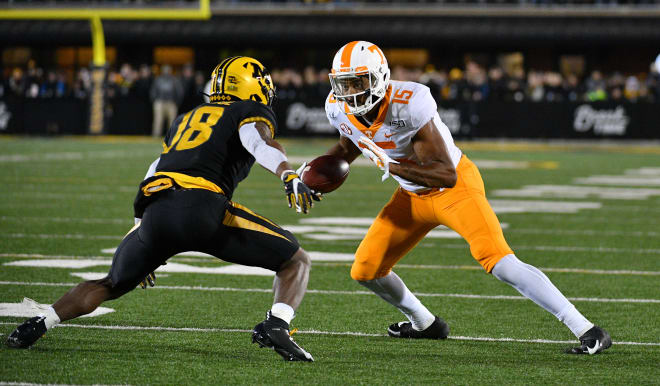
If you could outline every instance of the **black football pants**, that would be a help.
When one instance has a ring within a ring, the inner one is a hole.
[[[300,246],[294,236],[271,221],[238,204],[231,202],[223,195],[200,189],[169,189],[158,193],[157,199],[147,207],[140,225],[126,235],[115,252],[109,274],[113,288],[122,291],[130,290],[137,286],[149,273],[155,270],[173,255],[186,251],[197,251],[207,253],[225,261],[245,265],[262,267],[277,272],[285,261],[289,260]]]

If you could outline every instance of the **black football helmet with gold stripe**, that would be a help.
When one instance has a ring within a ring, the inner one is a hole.
[[[257,60],[253,58],[244,56],[238,56],[223,60],[212,72],[210,96],[210,101],[215,102],[245,100],[253,100],[264,104],[270,107],[275,97],[275,89],[270,74],[262,64]]]

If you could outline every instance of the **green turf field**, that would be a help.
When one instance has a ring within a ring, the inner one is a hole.
[[[280,181],[257,166],[236,192],[234,200],[292,229],[305,249],[315,253],[308,292],[292,325],[300,330],[294,338],[315,357],[316,363],[286,363],[273,352],[250,344],[250,329],[263,318],[271,302],[272,276],[221,274],[217,271],[228,264],[203,256],[175,256],[159,275],[156,287],[134,292],[103,305],[115,312],[71,321],[53,330],[30,350],[13,350],[0,346],[0,383],[75,384],[338,384],[660,384],[660,146],[551,145],[491,142],[458,144],[480,166],[492,204],[505,228],[505,236],[520,259],[541,268],[589,319],[610,331],[615,345],[598,356],[571,356],[561,353],[577,341],[570,331],[548,313],[480,269],[463,240],[440,228],[403,259],[396,271],[428,307],[451,324],[451,339],[440,341],[400,341],[385,336],[388,324],[403,319],[399,312],[349,279],[350,259],[369,223],[396,188],[392,179],[381,184],[379,171],[369,166],[353,165],[348,181],[304,217],[287,208]],[[0,136],[0,312],[16,308],[25,296],[49,305],[86,275],[107,273],[112,251],[132,225],[132,202],[137,185],[161,148],[152,139],[100,138],[30,139]],[[332,142],[325,140],[282,140],[296,162],[323,153]],[[2,342],[24,317],[0,315],[0,338]],[[322,252],[333,252],[334,261],[320,260]],[[39,263],[61,264],[57,267],[35,266]]]

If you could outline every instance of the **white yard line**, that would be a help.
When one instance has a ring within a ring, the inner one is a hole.
[[[606,252],[632,254],[660,254],[660,249],[656,248],[625,248],[603,247],[587,247],[565,246],[534,246],[516,245],[513,250],[533,250],[546,251],[569,252],[596,252],[601,253]],[[50,239],[96,240],[119,240],[123,239],[124,235],[97,235],[75,234],[37,234],[15,233],[7,233],[5,234],[0,234],[0,238],[27,238]],[[442,244],[443,248],[467,249],[467,244]]]
[[[556,235],[580,235],[600,237],[605,236],[653,237],[660,236],[660,232],[648,231],[610,231],[599,229],[559,229],[537,228],[511,228],[510,224],[504,223],[502,228],[506,228],[505,233],[539,234]],[[0,216],[0,220],[25,223],[27,221],[65,223],[102,224],[133,225],[133,219],[124,218],[72,218],[68,217],[10,216]],[[368,227],[372,223],[374,218],[333,218],[326,217],[320,218],[301,219],[300,224],[351,225],[363,226]],[[283,225],[282,227],[295,233],[297,229],[302,229],[306,232],[311,231],[315,231],[319,229],[323,231],[331,231],[335,233],[341,232],[345,229],[349,230],[354,229],[349,227],[345,228],[315,227],[306,227],[303,225]],[[613,218],[602,218],[601,221],[611,223]],[[444,231],[448,229],[443,226],[439,226],[434,230]],[[594,219],[589,218],[589,223]],[[366,229],[361,233],[366,233]],[[562,219],[563,223],[567,220]],[[583,219],[581,221],[587,221]]]
[[[42,223],[44,222],[67,223],[99,224],[106,224],[133,225],[135,221],[131,218],[82,218],[60,217],[21,216],[0,216],[0,220],[25,223],[27,221],[34,221]]]
[[[144,151],[122,150],[96,150],[98,151],[75,152],[60,152],[33,154],[19,154],[4,155],[0,156],[0,163],[35,162],[68,161],[79,161],[87,159],[114,159],[137,158],[145,157],[150,154]]]
[[[273,289],[267,288],[243,288],[221,287],[189,286],[176,286],[156,285],[153,289],[168,290],[192,291],[231,292],[262,293],[271,293]],[[414,295],[422,297],[438,297],[493,300],[529,300],[523,296],[503,295],[454,294],[442,293],[425,293],[415,292]],[[609,298],[573,298],[569,297],[568,299],[574,301],[605,303],[655,303],[660,304],[660,299],[639,299],[621,298],[617,299]],[[0,285],[41,286],[66,287],[71,287],[77,285],[77,283],[56,283],[34,282],[0,281]],[[367,291],[320,290],[307,289],[307,294],[336,295],[373,295],[373,292]]]
[[[107,325],[85,325],[64,323],[57,326],[59,327],[111,330],[136,331],[156,331],[179,332],[189,332],[212,333],[220,332],[225,333],[251,333],[253,330],[243,329],[201,328],[175,327],[147,326],[129,326]],[[448,339],[463,341],[479,341],[502,342],[530,343],[553,344],[573,344],[577,341],[567,341],[540,339],[523,339],[503,337],[499,338],[485,337],[453,336],[449,336]],[[310,330],[299,330],[295,333],[302,334],[341,336],[378,337],[386,337],[386,334],[380,334],[357,332],[344,332],[332,331]],[[626,342],[614,341],[613,344],[620,345],[647,346],[660,346],[659,342]],[[0,325],[15,325],[15,322],[0,322]]]
[[[556,267],[537,267],[541,270],[546,272],[571,273],[605,275],[625,275],[648,276],[660,276],[660,271],[628,270],[611,270]],[[0,253],[0,258],[19,258],[42,259],[88,260],[108,260],[108,256],[82,256],[60,255],[28,254],[24,253]],[[444,265],[422,264],[397,264],[397,268],[413,269],[454,270],[482,270],[482,266],[472,265]],[[195,263],[207,263],[210,261],[220,261],[212,256],[199,253],[189,254],[185,252],[171,258],[167,261],[173,261]],[[318,255],[318,259],[324,261],[314,261],[312,265],[329,267],[338,266],[350,266],[351,261],[342,259],[332,263],[333,258],[323,259],[321,255],[325,254],[330,255],[342,255],[339,253],[329,253],[312,251],[308,251],[314,257]],[[109,253],[113,253],[115,249],[108,249]],[[187,256],[198,256],[196,257],[185,257]]]

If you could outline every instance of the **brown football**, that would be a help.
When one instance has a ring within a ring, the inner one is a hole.
[[[339,187],[346,179],[349,173],[349,164],[344,160],[338,157],[331,155],[323,155],[312,160],[305,168],[303,173],[302,180],[310,189],[323,193],[328,193],[333,191]]]

